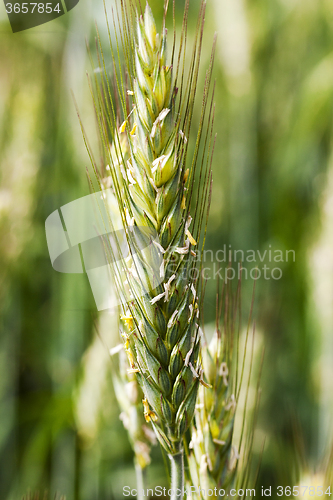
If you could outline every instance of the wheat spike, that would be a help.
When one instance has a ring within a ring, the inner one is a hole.
[[[181,110],[187,109],[182,129],[189,131],[195,91],[190,87],[188,96],[178,103],[172,65],[167,65],[166,45],[167,31],[163,25],[162,34],[158,34],[151,10],[147,3],[144,15],[135,19],[136,42],[134,47],[125,45],[125,49],[134,51],[131,77],[132,87],[126,90],[120,86],[118,93],[124,105],[124,120],[118,120],[116,132],[110,125],[112,112],[101,111],[100,128],[103,144],[107,143],[105,127],[106,123],[114,137],[111,147],[107,147],[105,152],[112,183],[122,216],[129,246],[133,255],[125,262],[126,285],[124,285],[124,268],[118,271],[118,290],[123,299],[124,309],[121,318],[127,335],[126,348],[131,372],[135,374],[144,393],[143,408],[146,421],[151,422],[161,443],[169,454],[176,454],[181,448],[182,438],[193,416],[200,377],[198,322],[198,274],[194,275],[197,240],[200,236],[200,227],[209,201],[211,140],[212,105],[210,109],[210,125],[201,167],[201,195],[195,209],[194,221],[190,216],[188,198],[193,192],[193,176],[197,158],[193,159],[191,173],[185,167],[188,140],[181,128]],[[193,52],[192,73],[188,84],[198,75],[199,46]],[[141,241],[150,231],[157,236],[157,241],[150,240],[146,250],[140,250]],[[97,101],[105,108],[105,95],[97,93]],[[206,116],[207,95],[204,100],[202,119]],[[202,31],[204,8],[203,2],[199,26]],[[207,94],[210,80],[210,71],[205,82]],[[196,139],[198,148],[202,133],[202,126]],[[198,31],[197,44],[202,44]],[[121,36],[126,39],[126,29]],[[131,64],[130,58],[127,62],[130,70]],[[132,110],[129,99],[133,99]]]
[[[128,164],[129,173],[134,181],[129,187],[128,208],[137,226],[149,226],[157,232],[160,241],[155,252],[161,252],[163,261],[160,271],[163,282],[156,288],[153,281],[158,281],[157,274],[147,275],[147,261],[137,263],[136,273],[129,273],[129,281],[137,300],[131,303],[129,315],[133,318],[133,325],[125,320],[129,337],[129,360],[133,370],[137,369],[137,377],[145,395],[144,412],[146,420],[152,422],[160,440],[169,453],[174,454],[179,450],[182,437],[193,415],[199,378],[197,373],[199,369],[198,362],[199,340],[196,334],[196,299],[182,274],[192,259],[186,259],[195,240],[190,241],[186,211],[182,206],[185,190],[184,172],[181,161],[182,138],[176,126],[174,112],[174,95],[172,83],[172,67],[166,67],[166,30],[159,38],[151,11],[147,4],[144,18],[137,19],[137,35],[138,45],[135,56],[134,100],[135,104],[134,121],[128,129],[131,148],[131,158]],[[138,285],[137,274],[147,280],[150,293],[144,294]],[[186,248],[186,253],[182,255],[176,252],[176,248]],[[185,357],[191,349],[192,353],[185,366]]]
[[[212,132],[214,117],[213,96],[209,97],[215,43],[205,82],[201,113],[193,156],[187,166],[188,147],[199,68],[205,10],[205,0],[201,4],[194,46],[191,58],[185,58],[187,19],[189,6],[186,2],[177,64],[173,46],[171,62],[167,61],[167,31],[165,27],[166,10],[161,34],[157,33],[156,25],[148,3],[144,15],[138,17],[133,2],[120,1],[121,20],[118,33],[114,16],[118,59],[110,43],[118,98],[112,94],[101,44],[98,36],[98,64],[102,71],[94,72],[95,90],[91,87],[104,156],[101,174],[86,140],[86,143],[98,184],[111,185],[117,201],[130,254],[117,265],[114,276],[118,293],[122,300],[121,320],[126,336],[124,347],[128,357],[130,375],[134,374],[144,394],[142,410],[146,421],[151,423],[161,444],[170,456],[174,477],[181,468],[181,475],[174,484],[182,485],[183,465],[179,462],[174,468],[172,458],[182,454],[182,439],[193,417],[201,374],[199,323],[200,275],[195,254],[203,249],[211,191],[211,164],[214,147]],[[119,45],[125,55],[126,73],[122,72]],[[114,261],[114,246],[107,244],[107,252]],[[198,166],[198,188],[194,191],[195,171]],[[120,243],[116,240],[117,251],[121,252]],[[114,216],[110,212],[110,225]]]
[[[192,452],[189,457],[191,476],[194,485],[206,489],[222,488],[227,490],[234,478],[236,464],[239,457],[237,449],[232,444],[236,403],[235,396],[229,386],[229,365],[225,360],[225,356],[218,353],[217,343],[221,340],[216,335],[209,346],[205,345],[202,348],[203,363],[206,376],[211,386],[210,388],[200,387],[196,406],[195,421],[191,434],[190,448]]]
[[[191,439],[188,455],[190,482],[198,488],[195,497],[199,499],[205,498],[199,492],[199,486],[206,491],[210,489],[215,492],[214,498],[221,496],[228,495],[231,488],[237,487],[241,490],[246,487],[249,479],[250,460],[249,460],[254,430],[253,425],[248,428],[246,442],[243,441],[246,412],[246,402],[243,416],[243,428],[240,440],[236,445],[234,441],[234,431],[237,406],[244,373],[244,364],[247,354],[248,332],[246,338],[243,359],[241,369],[238,362],[238,354],[235,350],[235,344],[238,352],[239,334],[240,284],[235,298],[232,294],[231,286],[225,286],[222,294],[218,294],[218,306],[215,332],[210,343],[204,342],[201,350],[204,369],[208,384],[199,388],[198,396],[194,420],[191,429]],[[248,383],[251,377],[253,354],[253,349],[249,356],[250,367],[248,375]],[[242,457],[242,470],[240,470],[239,463]],[[242,375],[238,377],[239,367]],[[246,393],[247,402],[249,384]],[[215,493],[224,490],[224,494]]]

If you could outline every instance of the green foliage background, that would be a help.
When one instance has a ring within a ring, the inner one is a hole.
[[[332,406],[333,244],[333,175],[332,152],[333,58],[333,6],[331,0],[208,0],[200,88],[203,84],[204,68],[209,60],[213,31],[218,32],[215,72],[216,82],[216,124],[217,140],[213,168],[214,177],[212,207],[208,230],[207,248],[216,251],[228,245],[241,250],[293,249],[297,260],[283,263],[283,277],[279,280],[258,279],[255,312],[258,343],[265,348],[261,401],[254,450],[257,459],[264,439],[265,445],[258,485],[296,484],[307,472],[320,469],[330,444]],[[13,35],[1,4],[0,8],[0,359],[0,499],[19,500],[28,489],[63,493],[70,500],[122,498],[122,485],[135,483],[130,446],[120,420],[107,367],[107,356],[101,354],[102,363],[89,362],[89,353],[96,342],[97,313],[86,275],[58,274],[52,269],[47,249],[44,225],[48,215],[64,204],[88,193],[85,171],[88,162],[70,90],[74,91],[89,136],[95,138],[95,125],[85,72],[90,69],[86,52],[85,37],[94,45],[94,18],[106,36],[102,1],[83,0],[67,15],[43,26]],[[156,448],[149,474],[150,486],[167,484],[162,458]],[[87,403],[93,416],[89,426],[81,416],[78,401],[81,390],[101,395]],[[207,283],[205,318],[208,323],[215,318],[215,284],[212,279]],[[244,318],[248,312],[253,280],[244,280]],[[189,31],[191,40],[199,5],[198,0],[191,0]],[[150,1],[156,19],[161,23],[162,1]],[[176,0],[176,19],[180,31],[183,2]],[[111,335],[112,325],[105,330]]]

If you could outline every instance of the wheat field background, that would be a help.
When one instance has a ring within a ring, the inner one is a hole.
[[[204,68],[209,61],[213,32],[218,31],[216,60],[214,69],[217,143],[213,164],[213,192],[206,247],[215,253],[224,248],[266,253],[262,263],[257,257],[256,266],[264,266],[269,250],[294,251],[295,258],[280,262],[282,279],[258,279],[254,312],[258,349],[266,347],[261,383],[261,397],[253,452],[257,463],[265,442],[258,479],[259,486],[295,485],[305,481],[315,485],[326,472],[332,439],[333,321],[333,162],[332,149],[333,62],[333,5],[327,0],[208,0],[202,62]],[[102,1],[82,0],[69,14],[42,26],[13,35],[2,4],[0,8],[0,444],[0,499],[18,500],[30,490],[63,494],[67,500],[122,499],[122,485],[135,483],[131,449],[120,419],[112,387],[107,354],[96,338],[96,324],[108,333],[114,327],[106,315],[98,315],[86,275],[58,274],[52,269],[45,240],[45,221],[49,214],[63,205],[89,193],[85,172],[88,161],[71,93],[75,95],[88,135],[95,138],[95,123],[85,71],[91,69],[86,50],[85,38],[93,49],[96,18],[103,42],[107,43]],[[165,470],[161,453],[156,446],[148,475],[150,485],[165,485]],[[204,311],[206,325],[214,321],[216,282],[212,279],[207,282]],[[243,282],[244,322],[250,308],[253,279]],[[193,37],[199,2],[191,0],[189,15],[189,38]],[[158,24],[162,22],[163,7],[158,0],[149,1]],[[176,0],[177,27],[181,25],[183,2]],[[203,87],[205,73],[201,72],[199,87]],[[193,118],[199,120],[200,102]]]

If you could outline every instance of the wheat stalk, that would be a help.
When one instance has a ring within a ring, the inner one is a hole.
[[[171,63],[167,64],[165,22],[167,2],[161,35],[158,34],[152,13],[147,3],[144,15],[138,16],[131,1],[127,3],[122,1],[120,7],[122,20],[116,37],[117,55],[110,44],[118,97],[116,101],[106,71],[104,56],[98,35],[98,65],[102,75],[100,81],[95,71],[95,87],[92,91],[103,153],[103,165],[100,173],[88,143],[86,143],[98,183],[109,175],[109,182],[118,201],[119,210],[131,255],[115,268],[115,283],[122,302],[122,315],[124,347],[128,357],[130,374],[134,374],[144,393],[143,409],[146,422],[151,422],[158,439],[170,456],[174,499],[182,496],[184,478],[182,439],[193,417],[199,383],[205,384],[199,355],[200,346],[199,319],[200,273],[195,273],[197,250],[202,251],[211,189],[211,163],[214,146],[212,135],[214,112],[212,101],[208,100],[215,44],[206,77],[197,137],[191,164],[187,169],[188,139],[191,127],[201,51],[205,10],[205,1],[201,4],[195,41],[189,64],[186,68],[186,52],[188,1],[185,8],[178,60],[175,65],[175,45],[173,46]],[[194,184],[197,165],[199,174],[196,199],[192,204],[192,218],[190,214],[191,198],[195,199]],[[114,247],[105,241],[105,250],[114,261]],[[122,72],[119,45],[125,57],[126,75]],[[142,239],[149,242],[146,249],[142,251]],[[116,241],[117,251],[121,254],[120,242]],[[113,17],[116,34],[116,20],[117,11]],[[112,213],[109,222],[112,228]]]

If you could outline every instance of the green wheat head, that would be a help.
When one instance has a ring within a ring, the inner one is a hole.
[[[200,357],[199,313],[200,305],[200,268],[197,273],[197,251],[203,248],[211,188],[211,162],[214,145],[212,134],[214,115],[212,100],[208,100],[213,60],[213,55],[206,76],[202,108],[195,145],[189,160],[189,141],[198,76],[205,10],[205,1],[201,5],[193,50],[188,67],[186,60],[188,2],[186,3],[179,52],[176,59],[174,44],[169,60],[167,54],[166,5],[163,25],[159,34],[148,3],[143,15],[138,14],[131,1],[118,5],[122,20],[118,26],[115,20],[119,14],[118,10],[113,16],[117,47],[116,54],[110,44],[114,70],[114,86],[107,72],[99,34],[97,44],[98,64],[102,71],[100,80],[95,72],[94,89],[91,83],[102,148],[103,162],[99,170],[87,143],[97,181],[102,189],[109,185],[116,199],[131,255],[115,270],[114,277],[118,293],[122,300],[121,322],[123,326],[122,335],[129,364],[128,373],[134,374],[144,394],[143,409],[146,421],[151,422],[160,442],[169,454],[176,454],[182,447],[182,439],[193,418],[199,383],[205,385]],[[105,249],[112,261],[115,249],[106,242]],[[139,249],[144,236],[150,240],[144,251]],[[122,68],[120,50],[125,58],[125,69]],[[153,241],[152,234],[157,235],[158,241]],[[117,249],[121,252],[119,241]]]

